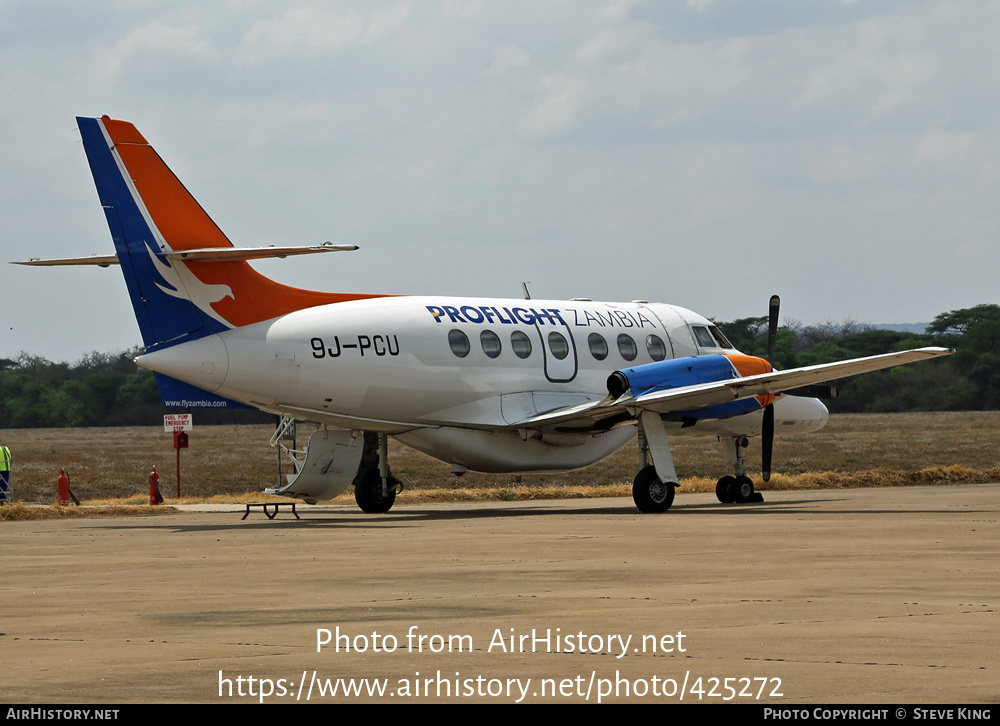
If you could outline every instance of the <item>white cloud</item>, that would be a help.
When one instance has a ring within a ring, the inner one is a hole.
[[[250,51],[266,53],[265,57],[276,54],[308,52],[316,53],[358,46],[372,45],[403,26],[410,12],[409,4],[400,3],[373,10],[366,6],[362,9],[319,2],[313,2],[287,8],[281,16],[275,19],[267,18],[258,20],[248,32],[246,38]]]
[[[526,47],[514,45],[500,45],[493,49],[493,59],[489,67],[490,72],[494,74],[501,75],[515,69],[527,67],[530,63],[531,55]]]
[[[551,74],[540,79],[538,93],[540,97],[533,107],[522,119],[519,125],[521,131],[527,138],[539,138],[561,133],[574,127],[579,121],[580,115],[591,94],[586,79],[582,77],[572,77],[560,74]]]
[[[769,3],[766,18],[742,4],[698,0],[670,3],[603,0],[433,3],[398,1],[211,4],[176,2],[72,4],[56,15],[43,3],[0,4],[0,84],[11,121],[1,153],[0,234],[9,241],[8,258],[107,251],[108,237],[71,119],[77,113],[109,113],[135,121],[225,230],[242,243],[289,243],[328,239],[361,243],[362,251],[332,265],[285,262],[271,273],[296,286],[376,292],[510,293],[523,278],[554,295],[587,293],[612,298],[659,297],[726,318],[757,314],[742,280],[780,281],[794,314],[804,320],[870,317],[871,306],[898,320],[925,319],[958,305],[948,295],[992,295],[997,264],[995,191],[1000,175],[1000,69],[995,62],[1000,4],[983,2]],[[16,308],[16,329],[40,334],[0,343],[69,358],[106,340],[73,313],[81,306],[54,293],[39,301],[40,271],[12,268],[5,280],[9,297],[38,302]],[[864,259],[854,283],[863,294],[833,298],[816,294],[814,272],[828,274],[831,250]],[[92,290],[106,327],[134,342],[134,324],[108,274]],[[883,284],[904,275],[935,286],[902,290]],[[687,270],[699,265],[716,273],[711,289]],[[607,266],[609,248],[629,264]]]
[[[705,13],[717,4],[717,0],[686,0],[686,6],[701,14]]]
[[[114,47],[117,52],[126,55],[140,54],[146,52],[165,52],[185,60],[206,61],[214,61],[218,55],[196,26],[170,24],[160,21],[156,21],[137,28],[127,33]]]

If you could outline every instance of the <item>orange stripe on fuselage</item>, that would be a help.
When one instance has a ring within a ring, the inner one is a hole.
[[[742,377],[764,374],[772,371],[773,369],[770,363],[764,359],[758,357],[741,354],[725,354],[725,356],[733,365]],[[778,397],[774,394],[765,394],[756,397],[762,408],[772,403]]]
[[[229,240],[131,123],[104,119],[103,123],[154,223],[172,251],[216,247],[233,247]],[[224,262],[183,262],[192,273],[204,283],[228,285],[234,295],[212,304],[213,309],[232,325],[238,327],[280,316],[298,310],[324,304],[380,297],[385,295],[329,293],[306,290],[280,284],[257,272],[245,261]]]

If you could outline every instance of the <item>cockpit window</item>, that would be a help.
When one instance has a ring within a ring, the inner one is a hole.
[[[714,348],[718,345],[706,327],[702,326],[692,326],[692,330],[699,346],[706,348]]]
[[[714,338],[718,342],[718,346],[722,348],[733,349],[734,347],[725,337],[719,329],[715,326],[711,326],[709,330]]]
[[[733,349],[733,346],[716,326],[704,327],[706,326],[692,326],[692,330],[697,340],[699,346],[705,348],[714,348]]]

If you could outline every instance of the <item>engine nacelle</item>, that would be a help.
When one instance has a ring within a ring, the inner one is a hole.
[[[656,362],[616,371],[609,376],[607,383],[609,393],[616,398],[630,391],[635,396],[654,391],[683,387],[722,380],[738,378],[740,374],[729,359],[723,355],[705,355],[667,360]]]
[[[609,394],[616,399],[629,392],[636,397],[647,393],[767,373],[773,369],[765,359],[740,354],[718,355],[711,355],[688,357],[656,362],[613,372],[607,382]],[[723,419],[754,412],[775,400],[772,395],[736,400],[687,412],[677,412],[661,416],[665,420],[690,421],[704,419]]]

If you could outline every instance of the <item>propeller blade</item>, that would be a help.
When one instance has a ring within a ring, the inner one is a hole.
[[[765,407],[763,414],[762,443],[762,477],[764,482],[768,482],[770,477],[774,434],[774,411],[773,404]]]
[[[768,404],[763,411],[762,434],[762,477],[764,482],[768,482],[770,478],[774,435],[774,411],[773,404]],[[769,301],[768,328],[768,361],[773,366],[780,305],[780,299],[778,295],[772,295]]]
[[[780,303],[780,299],[778,295],[772,295],[769,302],[768,331],[768,354],[767,358],[773,367],[776,338],[778,327],[778,322]]]

